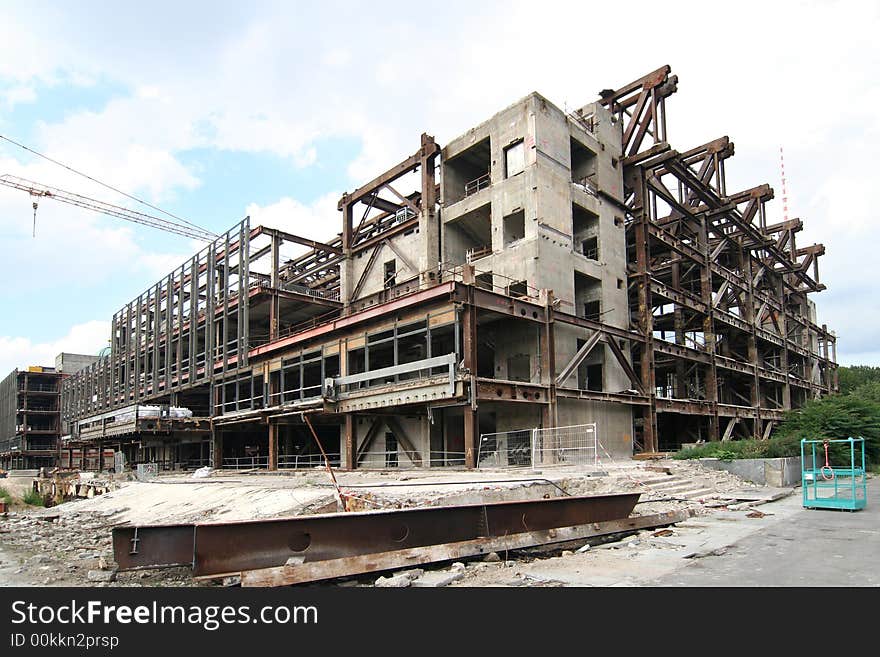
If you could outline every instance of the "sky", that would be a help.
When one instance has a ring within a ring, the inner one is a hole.
[[[681,151],[728,134],[737,153],[727,164],[729,192],[768,182],[777,192],[768,206],[770,222],[783,220],[779,149],[784,146],[789,215],[805,220],[798,246],[822,242],[828,251],[820,260],[820,279],[829,289],[816,295],[819,321],[837,333],[840,364],[880,365],[880,288],[872,271],[877,251],[874,151],[880,136],[880,47],[880,2],[736,2],[721,10],[706,2],[521,2],[271,2],[15,2],[0,0],[0,42],[11,56],[0,58],[0,134],[213,232],[224,232],[244,217],[324,241],[341,230],[336,200],[417,150],[422,131],[442,145],[534,90],[568,111],[594,101],[602,88],[617,88],[667,63],[679,78],[678,92],[667,101],[669,142]],[[0,186],[0,256],[5,278],[0,290],[0,373],[35,364],[52,365],[58,352],[96,353],[107,344],[112,314],[202,247],[191,240],[43,198],[34,217],[29,195]],[[158,213],[1,140],[0,174],[15,175],[111,203]]]

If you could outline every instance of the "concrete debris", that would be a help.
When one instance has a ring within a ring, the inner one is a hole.
[[[116,571],[96,570],[90,570],[87,574],[88,581],[93,582],[113,582],[116,578]]]
[[[0,529],[0,578],[19,586],[49,575],[55,585],[178,586],[238,586],[238,578],[194,582],[188,569],[115,573],[110,534],[113,526],[127,523],[144,524],[265,518],[326,512],[334,497],[324,481],[307,472],[285,475],[255,473],[246,478],[239,472],[212,471],[210,480],[193,480],[191,475],[159,475],[152,483],[124,482],[119,489],[88,500],[77,500],[46,509],[9,512]],[[417,507],[438,504],[461,504],[558,496],[560,488],[570,495],[592,495],[615,492],[640,492],[641,496],[636,516],[669,511],[687,511],[691,517],[710,516],[724,508],[747,512],[739,517],[760,518],[771,512],[754,510],[756,505],[778,498],[775,489],[752,487],[724,470],[707,470],[696,462],[653,461],[651,468],[629,461],[607,465],[602,477],[588,476],[574,468],[545,474],[551,481],[519,481],[481,483],[481,473],[419,472],[419,485],[404,484],[401,480],[389,481],[387,473],[365,472],[346,473],[343,484],[357,490],[358,497],[372,502],[364,509]],[[585,561],[570,557],[609,548],[590,557],[590,564],[599,559],[629,559],[657,546],[677,560],[715,556],[724,552],[699,549],[703,523],[688,521],[687,525],[608,537],[556,553],[554,557],[523,558],[494,551],[466,564],[456,561],[443,570],[408,569],[375,579],[375,587],[440,587],[466,580],[466,586],[481,581],[510,581],[512,571],[530,563],[557,562],[572,571]],[[550,586],[556,580],[569,581],[568,576],[519,578],[519,585]],[[348,585],[370,585],[361,578]],[[680,536],[675,545],[666,540],[671,536]],[[696,490],[698,498],[686,498]],[[501,562],[507,568],[492,567]]]
[[[414,582],[410,577],[402,575],[395,575],[390,577],[379,577],[375,582],[375,587],[402,588],[408,587]]]
[[[420,577],[425,573],[425,569],[408,569],[410,570],[401,571],[394,574],[396,576],[408,577],[411,581]]]
[[[213,471],[213,468],[205,466],[194,471],[192,475],[193,479],[205,478],[210,477]]]
[[[421,577],[411,582],[413,587],[427,587],[434,588],[447,586],[452,583],[464,578],[463,572],[453,571],[436,571],[432,572],[427,572]]]

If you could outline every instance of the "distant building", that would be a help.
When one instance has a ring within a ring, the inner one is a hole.
[[[76,373],[95,362],[100,358],[96,355],[75,354],[71,353],[63,352],[55,358],[55,370],[66,375],[71,375]]]
[[[97,356],[67,353],[61,353],[55,359],[56,367],[31,366],[24,370],[13,370],[0,384],[0,467],[8,470],[17,469],[36,469],[42,467],[53,467],[58,464],[60,440],[62,432],[60,409],[61,380],[97,360]]]

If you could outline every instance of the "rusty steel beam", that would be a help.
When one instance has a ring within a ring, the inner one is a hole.
[[[633,532],[637,530],[667,526],[687,519],[691,515],[686,511],[669,512],[546,530],[523,532],[503,536],[392,551],[378,554],[328,560],[309,564],[302,564],[247,571],[241,572],[241,586],[246,587],[285,586],[436,562],[456,560],[488,554],[573,541],[580,541],[594,537]]]
[[[244,522],[139,527],[125,526],[113,528],[114,557],[121,571],[189,565],[195,576],[222,575],[251,570],[284,566],[289,563],[308,563],[486,538],[575,526],[627,518],[638,500],[639,492],[583,497],[569,497],[444,507],[425,507],[389,511],[329,514]]]

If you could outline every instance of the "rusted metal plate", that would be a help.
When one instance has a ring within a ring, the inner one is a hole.
[[[114,558],[120,570],[134,570],[148,568],[160,568],[174,566],[192,566],[195,529],[194,524],[184,525],[150,526],[144,527],[115,527],[112,532]]]
[[[192,525],[188,537],[182,526],[139,528],[140,539],[150,539],[135,555],[129,554],[134,528],[118,528],[114,530],[114,550],[120,569],[181,563],[188,539],[194,574],[198,576],[237,572],[285,565],[289,559],[307,563],[414,548],[608,521],[628,517],[637,502],[639,493],[582,497],[570,497],[459,506],[431,507],[374,512],[318,515],[248,522]],[[149,550],[156,550],[156,556],[150,556]]]

